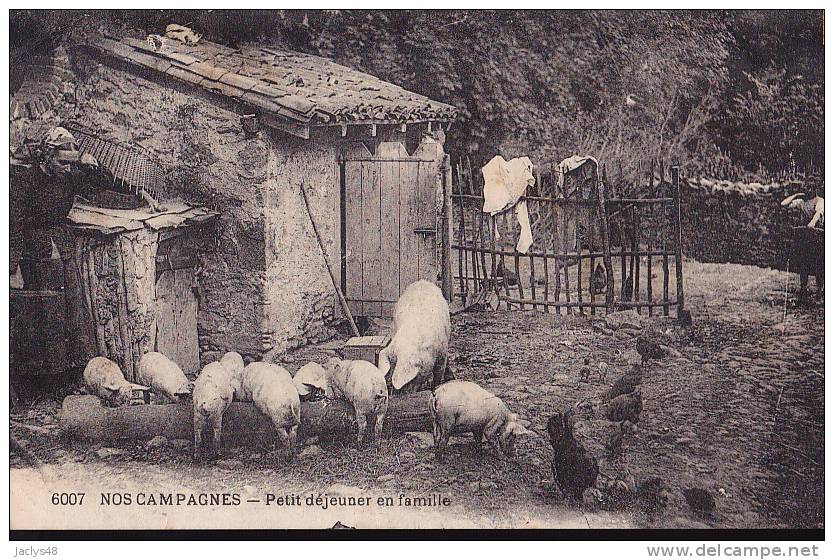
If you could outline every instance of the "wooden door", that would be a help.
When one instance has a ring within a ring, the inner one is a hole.
[[[195,278],[195,260],[185,253],[184,246],[178,243],[180,238],[161,244],[156,261],[156,288],[157,318],[156,349],[178,364],[185,374],[197,373],[200,369],[199,346],[197,328],[197,318],[198,302]]]
[[[436,282],[438,277],[437,256],[437,203],[443,152],[440,143],[423,142],[411,156],[400,142],[381,142],[373,155],[362,143],[350,144],[344,151],[344,186],[343,287],[351,312],[356,315],[374,317],[391,317],[398,297],[410,284],[419,279]]]

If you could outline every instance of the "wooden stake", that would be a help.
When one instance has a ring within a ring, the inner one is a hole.
[[[338,284],[335,276],[325,247],[320,236],[317,226],[310,208],[308,197],[303,183],[301,183],[300,188],[308,215],[315,235],[322,253],[333,286],[336,291],[342,309],[348,319],[353,335],[357,337],[360,335],[345,298]]]

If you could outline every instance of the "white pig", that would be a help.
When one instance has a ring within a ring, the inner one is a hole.
[[[230,351],[223,355],[219,362],[228,370],[231,375],[236,400],[243,400],[242,389],[242,374],[244,367],[244,362],[242,356],[236,352]]]
[[[297,390],[302,401],[308,401],[317,400],[326,393],[327,381],[327,373],[324,368],[316,362],[309,362],[300,368],[293,377],[293,382]]]
[[[218,362],[212,362],[204,366],[194,385],[192,395],[193,408],[194,450],[194,459],[199,458],[202,448],[203,434],[207,428],[211,428],[212,448],[214,455],[219,454],[223,414],[233,399],[234,391],[232,374],[222,365]]]
[[[363,442],[369,416],[373,420],[374,441],[378,441],[381,436],[384,420],[388,407],[388,392],[385,378],[381,370],[369,362],[362,360],[341,360],[337,358],[330,358],[325,366],[327,384],[325,390],[329,396],[346,400],[353,406],[358,429],[357,441],[360,446]]]
[[[454,431],[473,433],[476,444],[480,445],[485,437],[494,449],[502,451],[506,455],[512,455],[516,436],[532,433],[520,424],[517,415],[509,411],[501,399],[472,382],[455,380],[442,384],[435,389],[432,407],[434,418],[434,440],[438,455],[442,457],[448,445],[449,438]]]
[[[251,400],[259,410],[271,420],[286,451],[288,460],[295,456],[297,435],[301,417],[300,400],[299,395],[288,371],[282,367],[274,364],[262,362],[255,362],[245,367],[243,371],[242,384],[242,392],[245,400]]]
[[[427,380],[432,379],[432,388],[442,382],[446,371],[451,324],[448,304],[439,288],[430,282],[419,280],[408,287],[399,298],[394,310],[390,344],[379,353],[379,369],[387,376],[392,366],[391,382],[394,391],[413,392],[420,390]]]
[[[148,387],[128,382],[125,378],[118,364],[104,357],[99,356],[91,359],[83,371],[83,378],[85,385],[90,393],[98,396],[110,404],[118,406],[130,404],[133,389],[148,389]]]
[[[149,352],[142,357],[139,365],[138,380],[151,387],[154,392],[175,403],[179,402],[181,398],[190,395],[193,385],[187,378],[180,367],[173,361],[160,352]]]

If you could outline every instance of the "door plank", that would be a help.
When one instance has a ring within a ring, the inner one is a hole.
[[[345,165],[345,257],[346,265],[345,294],[351,314],[362,315],[363,311],[361,302],[363,279],[362,267],[363,265],[362,224],[362,164],[358,162],[347,161]]]
[[[381,162],[381,178],[380,182],[381,196],[381,268],[380,272],[381,292],[382,299],[393,301],[398,299],[401,289],[399,282],[401,253],[400,236],[400,164],[396,162]],[[393,304],[383,303],[380,310],[382,316],[393,317]]]
[[[399,279],[400,293],[419,278],[419,262],[418,239],[413,230],[419,226],[418,204],[419,198],[418,163],[410,162],[399,162],[400,183],[400,274]]]
[[[418,198],[417,202],[418,212],[418,228],[425,230],[431,230],[432,233],[416,233],[418,260],[418,278],[435,283],[437,278],[436,261],[436,203],[438,171],[438,165],[434,163],[419,162],[418,167]]]
[[[197,299],[192,289],[193,281],[193,269],[165,270],[160,274],[156,284],[156,293],[158,310],[156,346],[157,350],[176,362],[186,374],[196,373],[200,368],[197,326]]]
[[[373,301],[363,303],[363,311],[365,316],[379,316],[381,304],[372,300],[381,300],[381,265],[380,261],[381,251],[380,176],[380,162],[362,162],[362,231],[363,265],[362,297]]]

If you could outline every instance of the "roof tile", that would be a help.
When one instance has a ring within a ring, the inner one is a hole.
[[[206,79],[191,71],[176,64],[174,64],[165,72],[169,75],[182,80],[195,84],[200,84]]]
[[[194,57],[184,53],[174,52],[166,52],[165,55],[174,60],[182,64],[186,65],[190,65],[198,61],[198,59]]]
[[[224,83],[247,91],[253,89],[258,84],[258,80],[230,72],[221,77],[220,81]]]
[[[205,88],[225,96],[237,98],[242,97],[245,91],[239,88],[220,82],[215,82],[210,80],[206,80],[201,84]]]
[[[189,64],[189,69],[212,81],[217,81],[229,71],[226,69],[216,67],[204,62],[196,62],[190,65]]]

